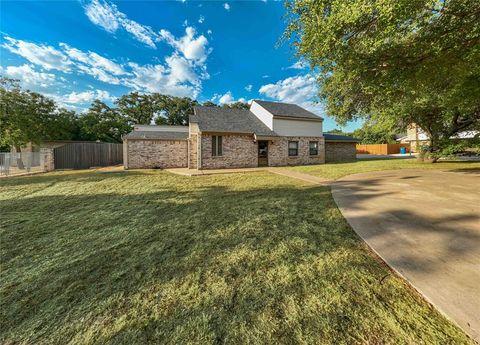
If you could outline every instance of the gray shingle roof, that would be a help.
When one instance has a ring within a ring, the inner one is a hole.
[[[316,120],[324,120],[320,117],[295,104],[283,103],[256,100],[254,101],[275,116],[280,117],[302,118]]]
[[[350,136],[341,135],[325,133],[324,134],[325,141],[345,141],[358,142],[361,141],[357,139]]]
[[[122,137],[125,139],[140,139],[161,140],[187,140],[189,136],[189,132],[167,131],[133,131]]]
[[[276,136],[276,134],[271,130],[249,110],[241,109],[234,109],[215,107],[210,107],[196,106],[194,110],[195,115],[190,117],[190,122],[198,123],[200,131],[208,132],[245,133],[267,136]]]

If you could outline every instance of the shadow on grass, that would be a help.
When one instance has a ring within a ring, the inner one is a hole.
[[[119,172],[79,170],[63,170],[54,172],[31,175],[13,176],[0,179],[0,188],[3,186],[19,186],[43,183],[41,184],[48,184],[55,183],[59,181],[65,182],[66,181],[98,181],[118,177],[124,177],[127,175],[133,176],[138,175],[144,175],[148,174],[148,171],[143,172],[138,170],[132,171],[119,171]]]
[[[87,172],[55,176],[36,176],[36,183],[95,182],[107,178],[115,186],[120,176],[125,178],[123,190],[117,193],[96,191],[94,186],[80,194],[62,193],[60,188],[50,195],[36,195],[0,201],[1,217],[1,326],[4,342],[49,343],[212,343],[293,343],[300,340],[309,343],[371,340],[386,343],[401,339],[422,342],[452,342],[465,340],[462,334],[428,305],[370,253],[341,216],[327,187],[303,187],[270,183],[255,185],[257,178],[279,178],[264,174],[238,176],[183,178],[161,173],[147,176],[141,189],[138,181],[143,177],[133,172],[106,175]]]
[[[474,174],[480,174],[480,168],[476,167],[478,168],[471,168],[453,169],[449,169],[446,171],[451,172],[457,173]]]

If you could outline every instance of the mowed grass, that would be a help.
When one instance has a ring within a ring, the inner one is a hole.
[[[331,163],[319,165],[289,167],[289,169],[300,172],[335,180],[348,175],[360,173],[364,173],[373,171],[407,169],[430,169],[453,170],[459,169],[464,170],[480,170],[480,162],[468,161],[440,161],[436,163],[424,163],[414,158],[402,159],[359,159],[353,162],[335,163]]]
[[[4,179],[0,180],[1,272],[0,289],[0,343],[7,344],[439,344],[470,344],[469,338],[427,303],[373,254],[354,233],[342,217],[326,187],[313,187],[285,177],[261,172],[257,173],[191,177],[176,176],[163,171],[137,171],[109,173],[79,171]]]

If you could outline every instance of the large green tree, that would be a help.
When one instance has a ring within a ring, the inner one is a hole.
[[[54,101],[40,94],[21,89],[17,81],[5,78],[0,78],[0,143],[4,146],[15,147],[19,152],[21,147],[30,142],[38,144],[41,141],[48,140],[71,139],[75,133],[75,116],[74,112],[58,107]]]
[[[80,130],[80,136],[82,140],[94,141],[98,140],[106,142],[122,142],[122,135],[126,134],[131,131],[130,119],[122,114],[116,109],[111,107],[99,100],[95,100],[92,104],[87,112],[78,117],[78,126]]]
[[[238,101],[228,104],[224,104],[221,106],[225,108],[236,109],[249,109],[249,107],[248,103]]]
[[[151,96],[154,102],[156,111],[155,123],[159,125],[188,125],[189,116],[194,114],[193,107],[199,104],[197,101],[187,97],[178,97],[154,93]]]
[[[131,124],[143,124],[147,125],[151,124],[155,116],[156,111],[155,102],[150,94],[141,94],[137,92],[132,92],[122,96],[115,101],[116,106],[119,113],[123,116],[128,119]]]
[[[306,58],[317,73],[321,99],[326,103],[327,113],[335,117],[341,123],[357,118],[366,118],[377,123],[394,120],[400,128],[411,122],[415,122],[428,134],[432,141],[429,151],[436,152],[449,143],[449,137],[463,130],[480,128],[480,0],[384,0],[380,1],[362,0],[296,0],[287,2],[289,21],[286,37],[292,39],[299,56]]]

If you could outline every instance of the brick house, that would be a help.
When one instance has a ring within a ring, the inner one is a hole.
[[[240,168],[247,167],[319,164],[332,161],[336,162],[354,160],[356,139],[346,136],[323,134],[323,119],[297,105],[254,100],[248,110],[198,106],[194,108],[194,115],[189,118],[189,126],[157,126],[137,125],[132,132],[123,137],[124,165],[126,169],[149,168],[168,168],[181,167],[193,169]]]

